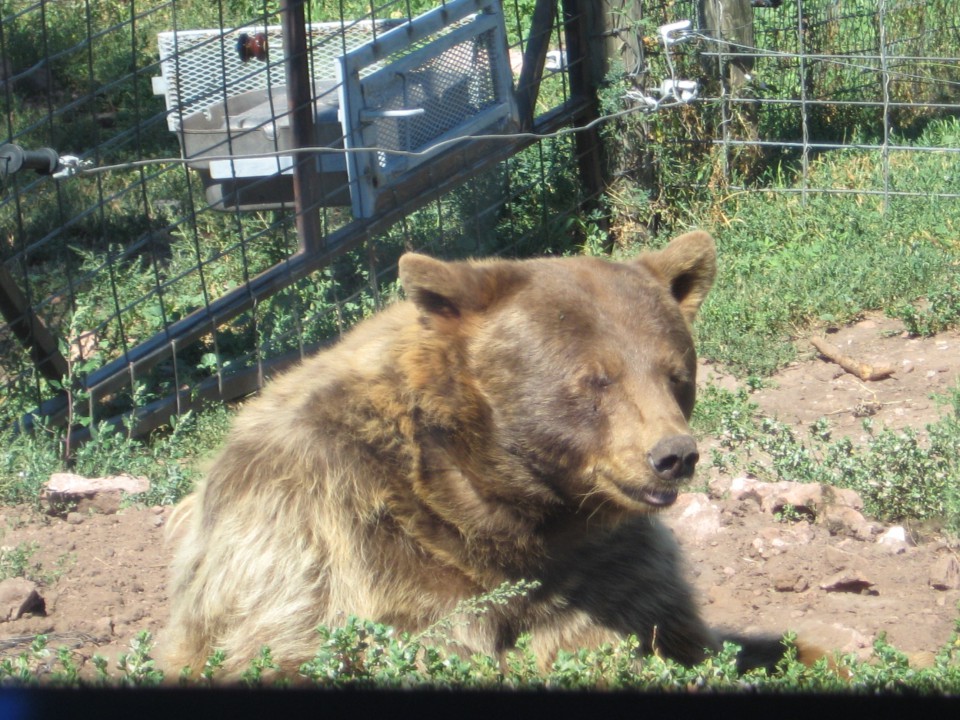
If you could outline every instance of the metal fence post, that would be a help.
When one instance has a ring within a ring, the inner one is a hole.
[[[292,140],[295,148],[313,147],[316,143],[313,92],[306,35],[305,0],[281,0],[280,8],[285,54],[284,60],[287,85],[288,108],[290,115]],[[299,153],[295,157],[293,180],[296,221],[300,253],[312,253],[323,249],[325,243],[320,228],[319,208],[320,204],[320,181],[315,155]]]

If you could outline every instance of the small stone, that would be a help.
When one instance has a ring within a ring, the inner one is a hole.
[[[666,521],[679,537],[699,543],[705,542],[718,533],[721,529],[720,510],[716,504],[711,502],[705,493],[684,493],[678,497],[677,501]]]
[[[799,573],[793,572],[787,572],[773,577],[773,583],[774,589],[779,592],[802,592],[809,588],[809,583],[807,579]]]
[[[0,582],[0,622],[16,620],[28,613],[41,615],[45,614],[45,603],[38,591],[36,584],[22,577],[9,578]]]
[[[941,590],[952,590],[960,588],[960,562],[952,555],[944,555],[933,564],[930,573],[930,584],[934,589]]]
[[[892,526],[881,533],[877,539],[877,543],[891,549],[896,552],[903,552],[910,544],[909,538],[904,527],[900,526]]]

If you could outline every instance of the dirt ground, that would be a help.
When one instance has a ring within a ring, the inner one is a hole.
[[[908,529],[908,543],[891,545],[831,533],[821,524],[779,522],[752,500],[732,500],[724,490],[732,481],[705,470],[716,492],[707,500],[719,511],[719,526],[709,532],[677,530],[688,557],[689,572],[710,623],[740,630],[782,631],[789,628],[819,645],[864,653],[882,630],[896,647],[908,652],[933,652],[950,639],[958,613],[959,589],[935,589],[929,580],[957,550],[933,532]],[[72,514],[66,519],[45,516],[25,508],[0,508],[1,545],[9,548],[25,542],[37,544],[30,563],[39,565],[40,587],[46,610],[0,624],[0,655],[22,653],[36,633],[48,633],[51,647],[69,646],[82,661],[97,653],[115,661],[141,629],[160,635],[167,613],[166,571],[169,555],[163,536],[170,508],[128,508],[112,515]],[[790,424],[805,425],[827,415],[836,432],[860,439],[862,415],[871,414],[877,424],[922,429],[944,411],[931,398],[956,385],[960,371],[960,333],[947,333],[926,340],[905,337],[898,322],[875,315],[828,336],[833,344],[862,361],[889,363],[896,371],[890,379],[863,383],[805,347],[806,356],[777,375],[767,387],[752,397],[766,413]],[[728,385],[734,381],[713,365],[702,366],[701,381]],[[673,524],[684,508],[683,499],[663,516]],[[858,582],[835,586],[829,582],[839,574],[856,577]]]

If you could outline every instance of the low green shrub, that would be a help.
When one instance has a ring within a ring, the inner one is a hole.
[[[805,438],[786,424],[762,416],[744,389],[734,392],[709,385],[702,394],[693,419],[694,427],[702,434],[718,438],[720,448],[712,452],[712,464],[726,473],[746,471],[763,480],[821,483],[857,491],[863,500],[866,513],[880,520],[892,522],[933,519],[942,520],[948,530],[960,534],[960,385],[945,399],[946,411],[939,420],[928,425],[924,434],[910,428],[898,430],[875,426],[869,419],[864,421],[865,441],[857,444],[847,437],[833,439],[828,421],[822,419],[811,425]]]

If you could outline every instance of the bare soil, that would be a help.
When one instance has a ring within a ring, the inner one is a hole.
[[[959,589],[934,589],[929,580],[935,566],[958,551],[934,531],[909,527],[910,543],[895,547],[835,534],[818,524],[779,522],[752,501],[726,499],[721,490],[730,481],[712,472],[711,485],[722,488],[709,499],[720,511],[720,530],[704,537],[678,532],[687,553],[689,572],[710,623],[743,631],[798,631],[801,638],[825,647],[868,653],[874,637],[883,631],[895,646],[907,652],[934,652],[949,640],[958,614]],[[163,536],[170,508],[129,507],[111,515],[71,514],[68,518],[50,517],[24,507],[0,508],[1,545],[36,544],[33,574],[41,578],[39,590],[46,610],[0,624],[0,656],[21,653],[37,633],[49,634],[51,647],[69,646],[83,662],[97,652],[114,662],[141,629],[159,636],[167,615],[167,569],[170,553]],[[768,387],[752,396],[765,413],[795,425],[806,425],[827,415],[837,434],[861,440],[863,416],[895,428],[923,428],[945,412],[932,397],[954,387],[960,375],[960,333],[951,332],[927,339],[907,338],[900,323],[878,315],[829,335],[830,342],[861,361],[893,364],[896,371],[889,380],[865,383],[818,356],[812,347],[803,349],[807,355],[774,377]],[[846,591],[821,587],[838,573],[855,574],[862,582]],[[714,365],[701,367],[701,381],[730,386],[736,382]],[[668,523],[677,509],[664,513]]]

